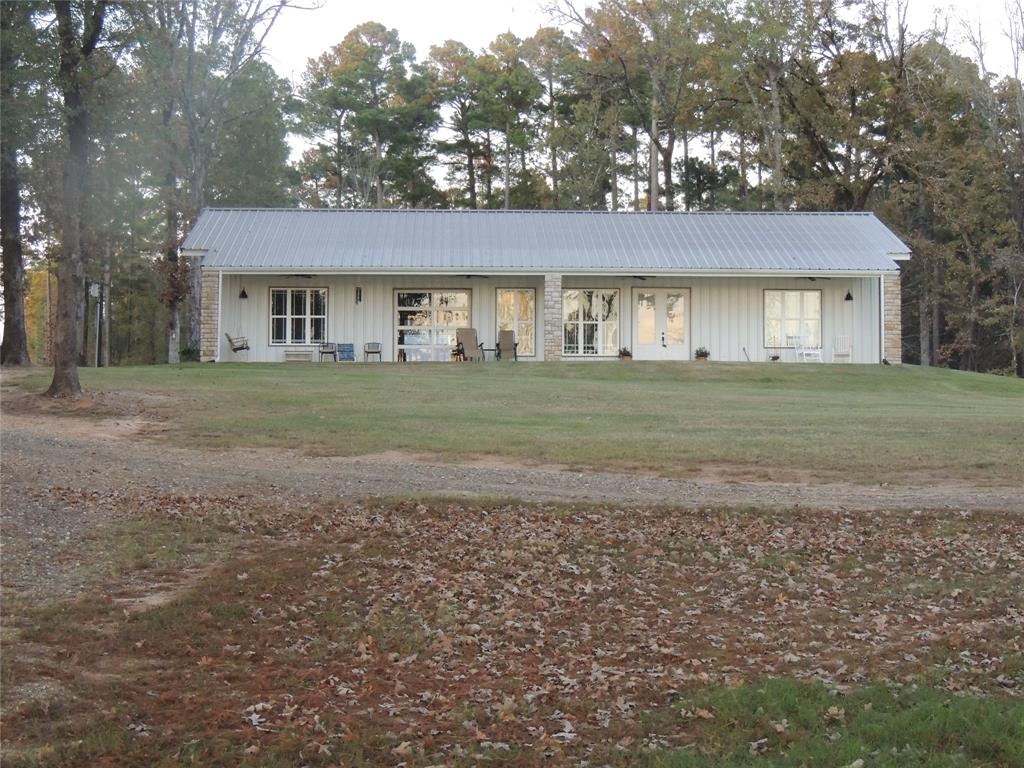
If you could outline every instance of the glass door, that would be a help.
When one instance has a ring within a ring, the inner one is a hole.
[[[470,327],[470,292],[466,290],[398,290],[396,294],[396,359],[408,361],[448,361],[456,341],[456,329]]]
[[[689,289],[657,289],[635,288],[633,292],[634,298],[633,339],[633,357],[638,360],[689,360],[688,315]]]

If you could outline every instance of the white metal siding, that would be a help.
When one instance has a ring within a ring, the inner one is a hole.
[[[496,335],[496,288],[533,288],[538,292],[535,312],[536,360],[543,360],[543,277],[530,275],[481,277],[441,276],[358,276],[326,275],[310,277],[224,274],[223,279],[220,331],[220,361],[283,362],[285,350],[306,349],[315,352],[315,345],[269,345],[269,297],[271,287],[326,287],[328,291],[328,340],[355,344],[356,359],[361,359],[364,342],[381,342],[384,360],[394,360],[394,290],[399,289],[470,289],[472,322],[485,346],[493,348]],[[566,275],[562,288],[611,287],[620,289],[620,346],[631,346],[633,288],[676,287],[690,289],[688,328],[691,353],[702,345],[708,348],[714,361],[744,361],[744,346],[752,361],[766,361],[768,354],[763,342],[763,290],[768,289],[814,289],[822,291],[822,331],[823,359],[830,362],[835,336],[848,335],[853,339],[853,363],[877,363],[879,359],[879,282],[876,277],[819,279],[754,277],[693,277],[639,279]],[[251,349],[248,353],[231,353],[223,334],[248,336]],[[362,287],[362,303],[355,304],[355,287]],[[783,360],[793,360],[793,350],[783,350]],[[237,296],[244,285],[249,298],[241,301]],[[853,294],[853,302],[844,301],[847,290]]]
[[[879,359],[878,338],[879,299],[877,278],[839,278],[810,280],[803,278],[733,277],[656,278],[648,279],[565,276],[562,288],[611,287],[620,288],[621,314],[620,346],[630,346],[633,304],[632,293],[635,288],[690,288],[689,329],[691,354],[700,346],[708,348],[714,361],[745,361],[744,346],[752,361],[766,361],[769,353],[764,346],[764,324],[763,293],[764,289],[785,289],[822,290],[822,333],[823,359],[830,362],[835,336],[849,335],[853,342],[852,363],[877,363]],[[794,360],[793,350],[782,350],[783,361]],[[848,290],[855,297],[851,303],[844,300]]]
[[[471,291],[471,321],[484,345],[493,349],[496,339],[496,288],[533,288],[537,291],[538,309],[535,313],[535,337],[537,341],[537,360],[543,359],[543,313],[539,303],[543,293],[543,278],[539,276],[464,277],[460,276],[366,276],[315,275],[309,277],[225,274],[223,278],[221,313],[220,361],[284,362],[286,351],[311,350],[315,356],[316,345],[271,345],[269,313],[270,289],[276,287],[328,288],[328,341],[354,344],[356,359],[361,361],[363,345],[368,342],[381,342],[383,361],[395,360],[394,291],[400,289],[455,289]],[[232,353],[226,342],[225,333],[235,336],[247,336],[251,348],[248,352]],[[362,302],[356,305],[355,290],[357,286],[362,288]],[[243,285],[249,298],[243,300],[238,298]]]

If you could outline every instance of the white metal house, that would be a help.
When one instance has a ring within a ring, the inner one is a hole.
[[[910,257],[909,248],[870,213],[634,213],[550,211],[205,209],[183,244],[184,255],[202,262],[202,360],[276,361],[315,356],[319,342],[352,343],[360,360],[365,343],[380,343],[382,360],[449,361],[457,328],[474,327],[485,347],[493,347],[499,329],[514,330],[521,360],[613,359],[625,347],[639,360],[689,360],[703,346],[715,361],[796,361],[798,352],[810,350],[814,359],[871,363],[900,361],[900,261]],[[249,350],[233,353],[226,336],[247,336]]]

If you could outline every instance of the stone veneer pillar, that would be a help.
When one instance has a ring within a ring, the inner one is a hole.
[[[892,364],[900,364],[902,360],[901,288],[901,277],[899,273],[883,275],[884,304],[883,357]]]
[[[544,278],[544,292],[543,311],[544,357],[545,361],[557,361],[561,359],[562,354],[562,275],[557,273],[545,273]]]
[[[204,362],[217,360],[219,341],[218,331],[220,307],[220,276],[218,272],[213,270],[203,269],[201,281],[201,297],[200,314],[201,318],[200,341],[200,360]]]

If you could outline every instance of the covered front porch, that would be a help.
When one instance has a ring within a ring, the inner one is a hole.
[[[326,272],[295,274],[207,269],[203,274],[203,360],[281,362],[287,359],[316,359],[320,342],[351,344],[359,361],[365,344],[380,344],[380,361],[449,361],[457,328],[474,328],[482,345],[493,349],[500,329],[515,332],[520,361],[615,359],[624,348],[637,360],[691,360],[701,347],[718,361],[796,361],[796,339],[820,349],[823,362],[836,361],[841,347],[850,346],[842,361],[877,364],[882,356],[885,292],[898,291],[898,275],[636,275],[596,273],[392,274]],[[246,336],[249,350],[233,353],[226,336]]]

